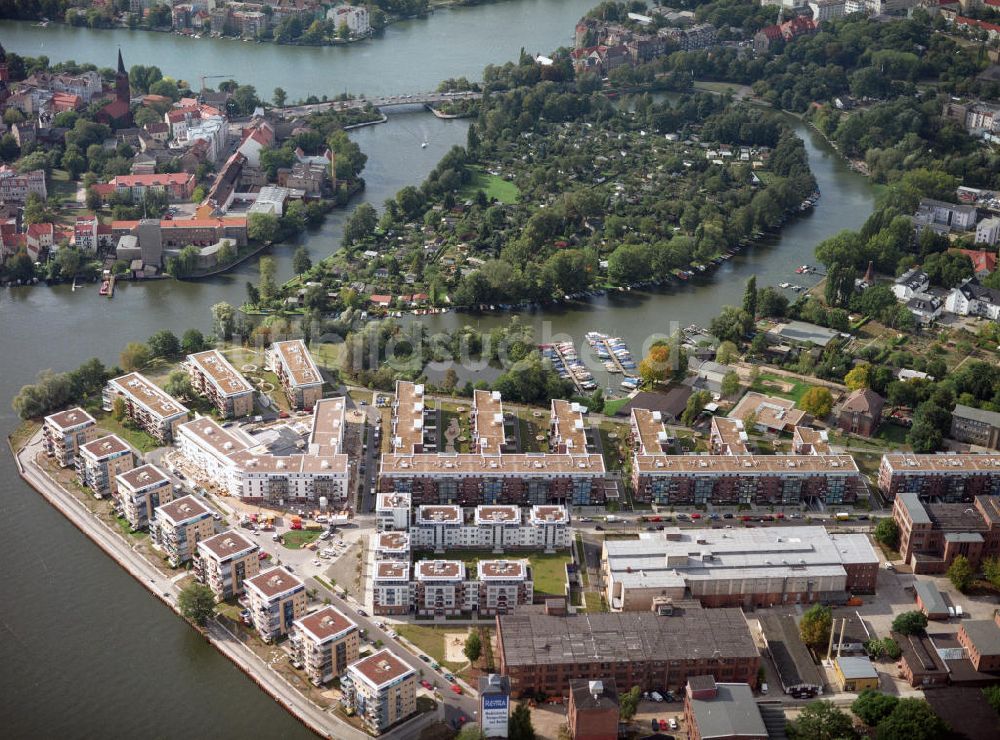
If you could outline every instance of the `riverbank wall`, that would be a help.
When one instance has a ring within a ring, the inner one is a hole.
[[[296,706],[288,694],[295,691],[291,686],[282,691],[275,681],[285,682],[280,677],[266,675],[270,668],[241,643],[222,625],[212,619],[202,630],[182,616],[176,597],[176,585],[124,542],[121,536],[103,523],[75,497],[56,482],[33,459],[41,449],[42,434],[40,430],[19,450],[15,449],[12,439],[8,435],[7,442],[22,480],[42,496],[46,501],[157,599],[206,639],[218,652],[232,661],[236,667],[294,717],[317,736],[330,738],[367,737],[349,726],[325,726]],[[319,716],[326,716],[319,707],[314,707]]]

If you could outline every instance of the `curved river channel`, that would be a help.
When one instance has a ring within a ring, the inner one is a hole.
[[[0,711],[8,737],[150,736],[155,737],[306,737],[309,733],[162,606],[19,479],[10,455],[0,452],[0,560],[4,573],[0,594]],[[156,64],[167,74],[195,81],[200,74],[226,74],[255,86],[265,98],[279,85],[293,98],[348,90],[372,95],[432,90],[442,78],[464,75],[477,79],[484,65],[514,59],[521,48],[540,53],[571,42],[572,27],[594,0],[512,0],[494,5],[439,11],[427,18],[394,24],[381,38],[348,47],[306,48],[201,39],[143,32],[101,31],[0,21],[0,43],[11,52],[111,65],[119,45],[127,64]],[[160,282],[120,286],[113,300],[100,299],[93,284],[74,292],[68,286],[0,289],[0,430],[6,436],[17,424],[8,400],[41,369],[68,370],[92,355],[113,364],[125,342],[144,339],[158,329],[210,328],[209,306],[218,301],[242,302],[246,280],[256,278],[255,260],[227,275],[197,283]],[[542,338],[558,332],[581,340],[585,331],[598,330],[623,336],[638,356],[646,335],[693,323],[706,323],[723,305],[739,303],[746,277],[756,273],[759,285],[804,281],[793,268],[812,261],[815,244],[842,229],[858,227],[872,210],[874,194],[866,179],[852,172],[819,136],[795,119],[789,119],[803,139],[823,196],[814,210],[789,223],[778,237],[747,249],[709,276],[658,292],[619,293],[524,315]],[[368,155],[365,199],[378,206],[405,184],[419,184],[451,145],[465,143],[467,123],[438,120],[424,112],[392,113],[387,124],[360,129],[351,134]],[[338,248],[345,210],[330,216],[321,230],[302,237],[315,261]],[[483,328],[509,321],[509,316],[448,314],[424,318],[433,330],[471,322]],[[291,275],[291,245],[274,248],[281,279]]]

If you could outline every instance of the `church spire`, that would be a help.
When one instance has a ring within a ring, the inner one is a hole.
[[[125,68],[120,47],[118,53],[118,57],[117,70],[118,74],[127,74],[127,70]]]

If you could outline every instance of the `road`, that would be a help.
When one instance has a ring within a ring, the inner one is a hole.
[[[177,599],[179,591],[171,577],[161,572],[136,551],[116,532],[110,529],[79,500],[67,492],[34,463],[34,459],[43,450],[40,433],[16,456],[25,480],[72,523],[137,580],[147,587],[153,595],[179,614]],[[320,736],[348,740],[362,740],[370,737],[311,702],[288,684],[251,650],[241,643],[216,622],[210,620],[207,631],[210,641],[278,702]],[[370,639],[381,639],[390,651],[440,689],[444,716],[450,722],[464,715],[470,722],[476,715],[477,701],[468,695],[458,696],[447,689],[448,683],[402,646],[388,637],[371,619],[358,615],[355,607],[351,618],[367,631]],[[382,737],[404,740],[411,737],[440,714],[440,712],[421,715],[386,733]],[[308,586],[334,599],[333,593],[313,578],[307,578]]]
[[[377,109],[385,107],[409,105],[430,105],[461,100],[474,100],[482,98],[482,93],[469,91],[450,93],[430,92],[407,95],[399,95],[379,97],[369,99],[364,97],[347,100],[335,100],[312,104],[297,105],[273,110],[285,119],[294,118],[333,109],[338,110],[348,110],[364,108],[370,104]]]

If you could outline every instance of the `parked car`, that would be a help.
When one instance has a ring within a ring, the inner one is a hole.
[[[420,683],[425,689],[429,690],[433,690],[433,686],[432,685],[429,681],[425,680],[421,680]]]
[[[702,518],[701,514],[697,512],[695,512],[690,515],[691,520],[697,520]]]
[[[460,695],[464,694],[461,686],[457,684],[453,684],[448,688],[456,694]]]
[[[451,674],[447,672],[444,676],[445,680],[446,680],[451,683],[456,683],[457,679]]]
[[[222,516],[218,512],[214,512],[216,513],[213,513],[212,518],[216,521],[220,521],[222,520]]]
[[[594,529],[596,530],[594,531],[603,531],[604,529],[604,527],[600,525],[595,525]]]
[[[420,660],[426,663],[430,663],[431,659],[426,655],[422,654],[418,656]]]
[[[726,519],[730,519],[734,518],[734,514],[730,512],[727,512],[723,514],[723,518]]]
[[[679,727],[675,718],[669,718],[668,723],[669,729],[673,731],[677,731]]]
[[[369,616],[367,612],[362,609],[357,609],[357,614],[362,617],[367,617]]]

